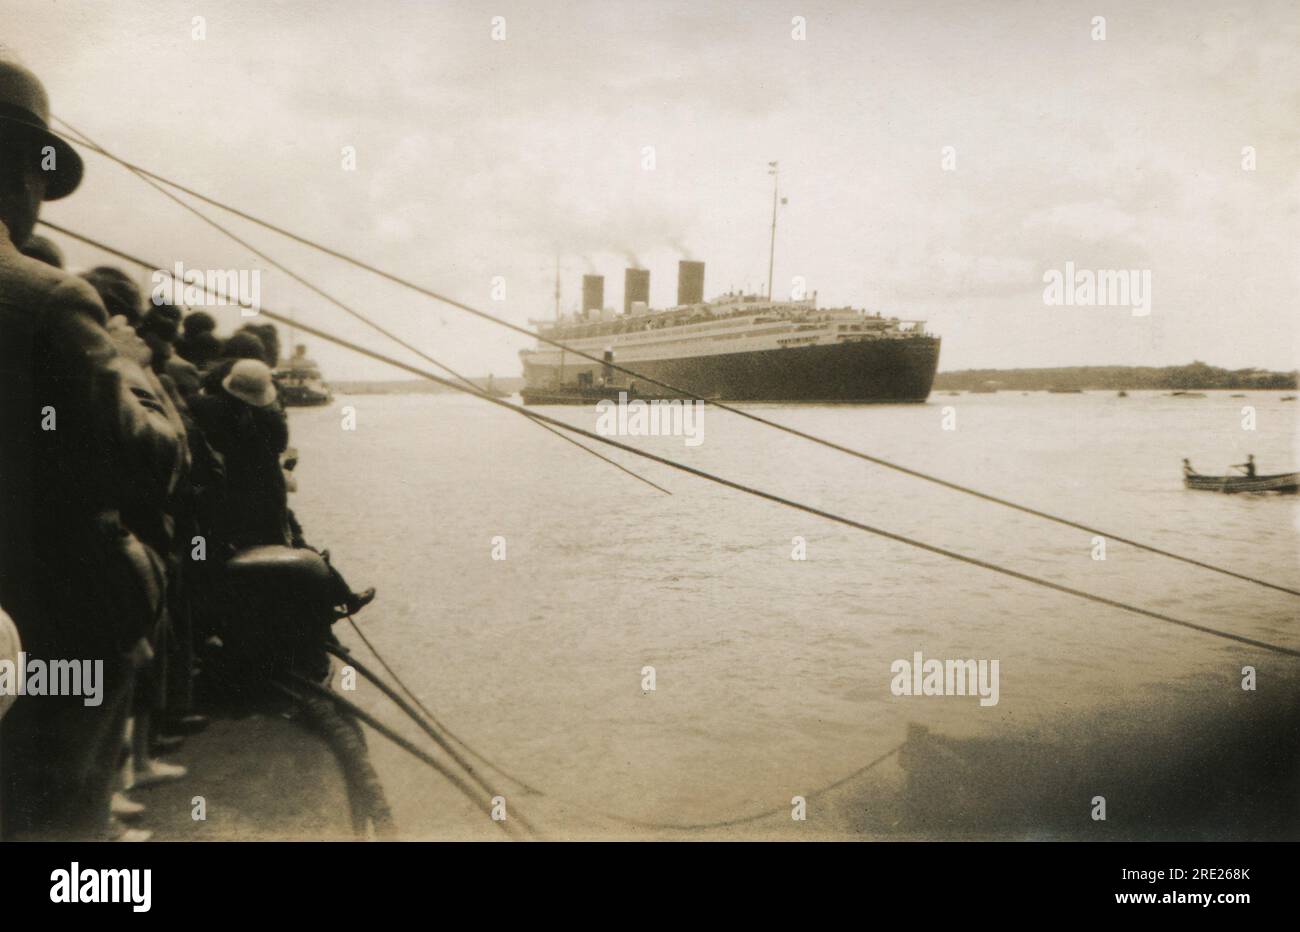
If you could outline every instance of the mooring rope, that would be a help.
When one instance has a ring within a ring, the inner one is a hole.
[[[528,412],[531,417],[588,439],[729,488],[874,535],[1045,588],[1227,640],[1294,657],[1300,657],[1300,650],[1270,643],[1202,625],[1067,586],[862,522],[769,492],[638,448],[540,413]],[[292,321],[289,317],[263,308],[260,313],[270,319],[296,328],[326,341],[457,391],[476,395],[489,403],[511,410],[523,410],[510,402],[472,391],[457,382],[306,324]],[[145,268],[158,269],[162,267],[56,224],[42,221],[49,228]],[[218,287],[208,291],[229,303],[236,303]]]
[[[467,377],[429,355],[370,318],[364,315],[259,249],[226,227],[183,200],[140,170],[128,167],[133,174],[162,194],[244,248],[372,329],[418,357],[458,379],[477,394],[486,394]],[[549,432],[634,478],[665,494],[672,495],[670,491],[598,452],[582,444],[572,437],[531,417],[531,412],[523,412],[527,418]],[[89,137],[63,120],[58,120],[81,138],[80,144],[100,148]]]
[[[298,711],[310,730],[325,740],[342,771],[352,814],[354,834],[364,838],[368,826],[373,828],[375,837],[385,839],[395,837],[395,825],[387,798],[367,749],[361,725],[332,702],[320,696],[310,695],[297,700]]]
[[[593,362],[601,364],[690,400],[700,402],[864,461],[992,503],[1161,556],[1299,597],[1300,590],[1181,554],[1003,498],[848,447],[722,402],[704,397],[685,389],[584,352],[536,331],[512,323],[280,226],[130,162],[99,146],[70,139],[142,176],[152,179],[287,238],[434,300]]]
[[[392,679],[427,719],[429,723],[470,755],[529,794],[536,795],[544,795],[542,791],[515,776],[490,759],[484,756],[452,731],[425,705],[363,631],[352,616],[348,616],[349,625],[371,653]]]
[[[485,803],[476,789],[440,761],[349,700],[330,689],[297,674],[287,674],[297,686],[308,689],[312,693],[333,702],[345,711],[371,727],[377,732],[436,771],[479,808],[490,814],[492,807],[491,799]],[[275,687],[296,701],[301,702],[303,698],[283,683],[275,682]],[[503,820],[491,819],[508,836],[511,831],[508,818]]]
[[[748,824],[781,815],[789,816],[792,809],[788,806],[781,806],[750,815],[724,820],[700,823],[679,823],[646,821],[603,813],[607,816],[629,824],[649,829],[681,831],[695,831],[712,830]],[[906,740],[844,777],[818,789],[804,797],[808,801],[818,798],[843,785],[859,777],[895,755],[907,745]]]
[[[347,616],[351,627],[401,690],[407,693],[411,700],[427,718],[428,722],[420,722],[414,709],[403,709],[423,728],[436,727],[448,738],[455,741],[462,749],[529,793],[560,802],[559,797],[536,788],[513,776],[485,757],[439,722],[360,628],[352,617]],[[595,814],[609,820],[648,830],[697,831],[732,827],[755,822],[789,812],[788,807],[777,807],[754,814],[706,823],[680,823],[643,820],[607,811],[586,807]],[[813,800],[851,781],[874,768],[900,751],[908,743],[904,741],[851,773],[806,795],[805,800]],[[366,672],[351,654],[334,652],[338,658],[354,665],[356,669],[390,695],[389,689],[372,673]],[[571,805],[583,805],[576,801],[564,800]],[[468,770],[473,771],[467,764],[454,757]]]
[[[428,721],[394,689],[386,683],[358,659],[344,649],[327,644],[325,648],[332,655],[352,667],[375,686],[392,701],[438,745],[490,798],[498,795],[497,790],[485,781],[472,765],[448,741],[432,723]],[[515,819],[530,832],[534,831],[524,816],[516,815]]]

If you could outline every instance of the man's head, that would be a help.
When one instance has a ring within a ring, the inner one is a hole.
[[[79,156],[66,142],[49,131],[49,101],[41,82],[29,69],[17,62],[7,50],[0,49],[0,217],[15,245],[23,245],[32,234],[42,200],[53,200],[70,194],[80,183],[83,167]]]
[[[264,345],[258,337],[252,333],[241,330],[231,335],[223,344],[221,356],[225,359],[251,359],[265,361],[266,351]]]
[[[145,314],[136,327],[138,334],[152,350],[151,363],[156,371],[163,372],[167,362],[173,354],[173,345],[178,336],[181,311],[173,305],[164,304],[152,306]]]
[[[213,333],[216,328],[216,322],[212,315],[203,311],[194,311],[184,317],[183,322],[183,331],[186,337],[192,337],[202,333]]]
[[[177,343],[176,350],[179,355],[200,369],[205,369],[221,357],[222,343],[215,333],[209,332],[201,332],[193,335],[187,335]]]
[[[222,382],[222,386],[228,394],[253,407],[266,408],[275,402],[277,395],[270,368],[263,361],[250,359],[242,359],[236,362]]]
[[[264,324],[247,324],[238,331],[250,333],[258,338],[264,349],[263,360],[269,366],[273,368],[278,365],[280,347],[278,331],[274,324],[268,323]]]
[[[182,316],[181,310],[173,305],[167,304],[156,304],[147,311],[139,326],[142,333],[148,332],[169,343],[175,342],[179,335]]]
[[[83,273],[81,277],[91,284],[102,300],[110,316],[124,316],[132,326],[138,325],[141,319],[142,293],[134,281],[123,270],[109,266],[100,266]]]

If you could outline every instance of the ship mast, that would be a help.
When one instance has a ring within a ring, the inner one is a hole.
[[[772,301],[772,290],[776,225],[777,218],[779,171],[779,164],[776,160],[768,163],[768,174],[772,176],[774,180],[770,250],[769,255],[769,270],[767,292],[767,300]]]
[[[560,308],[561,295],[560,278],[560,257],[557,253],[556,262],[556,268],[554,298],[555,298],[555,319],[558,327],[561,315]],[[558,385],[563,385],[564,361],[564,349],[561,345],[559,363],[556,379]]]

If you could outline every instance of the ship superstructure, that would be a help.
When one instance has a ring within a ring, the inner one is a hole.
[[[535,322],[544,336],[572,348],[705,397],[739,401],[858,402],[922,402],[928,397],[938,360],[939,338],[926,332],[923,322],[869,313],[849,307],[817,308],[816,295],[802,300],[775,301],[753,294],[729,293],[705,302],[703,262],[679,262],[678,304],[658,311],[648,308],[649,272],[640,268],[626,270],[623,312],[603,307],[603,277],[584,275],[582,310],[557,321]],[[598,363],[539,341],[538,347],[521,352],[526,382],[525,401],[530,389],[541,398],[548,392],[616,385],[625,386],[645,396],[665,396],[664,391]]]

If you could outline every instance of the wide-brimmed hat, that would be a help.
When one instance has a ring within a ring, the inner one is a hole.
[[[242,359],[235,363],[228,374],[222,381],[222,386],[229,394],[254,407],[263,408],[275,402],[277,395],[271,372],[266,364],[258,360]]]
[[[17,61],[5,49],[0,49],[0,146],[14,127],[27,127],[42,147],[51,146],[55,150],[54,168],[47,172],[44,200],[56,200],[71,194],[80,184],[84,169],[80,156],[64,139],[49,130],[50,107],[46,91],[37,76]]]

